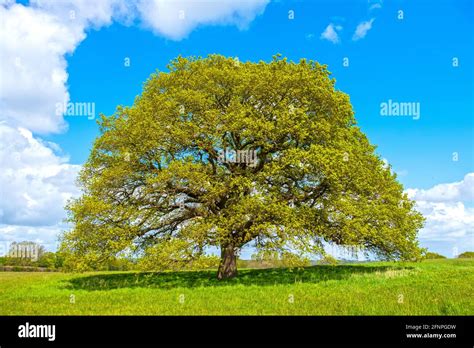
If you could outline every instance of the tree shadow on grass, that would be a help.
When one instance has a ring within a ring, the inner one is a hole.
[[[329,280],[343,280],[355,275],[386,272],[392,270],[403,270],[411,267],[391,266],[379,266],[343,265],[333,266],[319,265],[297,269],[278,268],[268,269],[247,269],[239,270],[237,278],[218,281],[215,270],[164,272],[136,272],[101,274],[77,277],[67,281],[66,288],[77,290],[107,290],[125,288],[157,288],[161,289],[184,288],[230,286],[241,285],[247,286],[254,285],[259,286],[280,285],[300,283],[316,283]]]

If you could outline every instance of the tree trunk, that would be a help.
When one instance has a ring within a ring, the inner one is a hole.
[[[234,246],[233,244],[228,244],[221,247],[221,259],[220,264],[218,270],[217,277],[219,280],[226,279],[234,278],[237,274],[237,256],[235,255]]]

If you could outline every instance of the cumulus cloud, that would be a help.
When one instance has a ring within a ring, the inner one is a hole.
[[[409,197],[417,201],[442,202],[456,202],[461,201],[465,202],[470,201],[474,201],[474,173],[468,173],[461,181],[452,183],[443,183],[426,190],[422,189],[407,189],[406,192]]]
[[[15,126],[25,127],[40,133],[55,132],[64,129],[65,125],[61,115],[55,115],[55,103],[69,99],[66,85],[67,77],[64,55],[73,51],[79,41],[83,39],[84,35],[81,31],[63,25],[53,16],[41,11],[15,4],[8,8],[0,7],[0,50],[2,57],[0,61],[0,70],[2,76],[0,90],[0,105],[1,109],[0,118]]]
[[[164,0],[159,0],[151,1],[143,0],[138,2],[137,6],[140,17],[144,24],[155,32],[169,38],[177,40],[184,38],[194,29],[200,25],[214,25],[218,24],[235,25],[241,29],[246,28],[251,21],[260,14],[262,14],[269,0],[261,0],[247,1],[235,0],[213,1],[200,1],[178,0],[174,1]]]
[[[81,0],[32,0],[29,6],[4,2],[0,7],[0,50],[1,54],[0,69],[2,77],[0,87],[0,120],[5,120],[14,127],[23,127],[31,130],[35,133],[44,134],[64,131],[67,126],[61,115],[56,114],[56,104],[66,102],[70,99],[66,83],[68,78],[65,55],[73,53],[76,48],[86,37],[86,29],[91,28],[98,29],[115,21],[130,23],[136,18],[156,33],[172,39],[181,39],[200,24],[229,24],[244,28],[259,14],[263,12],[268,0],[239,1],[235,0],[209,2],[154,0],[143,0],[132,2],[121,0],[103,0],[99,1]],[[184,17],[180,18],[181,12]]]
[[[69,164],[67,157],[58,155],[60,149],[57,144],[45,142],[32,133],[43,134],[64,131],[66,127],[63,117],[55,113],[57,102],[69,102],[65,54],[71,54],[86,36],[85,31],[88,26],[99,26],[110,23],[111,17],[106,7],[107,1],[102,1],[96,4],[86,1],[71,2],[33,1],[27,6],[4,1],[0,7],[0,53],[0,73],[2,77],[0,85],[0,162],[2,166],[0,173],[0,237],[1,247],[11,240],[31,240],[51,245],[56,241],[62,219],[65,217],[64,206],[68,199],[78,194],[78,190],[73,183],[81,166]]]
[[[76,26],[82,29],[89,26],[99,28],[104,25],[108,25],[127,9],[125,0],[102,0],[98,1],[80,0],[32,0],[30,3],[32,9],[39,10],[54,16],[58,21],[62,22],[65,26],[72,27]]]
[[[0,7],[0,50],[1,54],[0,67],[2,78],[0,88],[0,119],[15,127],[23,127],[40,134],[52,133],[64,131],[67,126],[61,114],[56,113],[56,104],[66,102],[70,99],[66,83],[68,78],[65,55],[73,53],[76,48],[86,37],[85,31],[89,27],[97,28],[111,23],[114,9],[120,9],[116,0],[103,0],[98,2],[86,1],[42,1],[31,1],[31,6],[24,6],[20,4],[6,4]]]
[[[368,21],[364,21],[358,24],[354,33],[353,38],[352,36],[353,41],[356,41],[361,39],[365,37],[368,32],[372,27],[372,25],[375,20],[375,18],[372,18],[372,19]]]
[[[66,163],[69,159],[56,155],[51,145],[33,137],[32,133],[28,130],[23,128],[16,129],[2,124],[0,128],[0,160],[2,167],[0,174],[1,199],[0,204],[0,224],[11,225],[36,226],[43,226],[54,225],[64,217],[64,205],[69,198],[78,194],[78,190],[74,184],[80,166]]]
[[[440,242],[445,245],[438,247],[446,249],[445,254],[450,256],[452,248],[469,250],[473,248],[474,214],[474,209],[471,204],[474,203],[474,173],[468,173],[461,181],[452,183],[446,183],[437,185],[429,189],[408,189],[405,191],[410,198],[416,201],[416,209],[425,216],[426,220],[424,228],[420,232],[420,241],[427,243],[435,243]]]
[[[78,195],[80,190],[74,185],[80,166],[67,163],[69,158],[59,156],[56,152],[57,144],[42,141],[40,138],[35,138],[29,130],[22,128],[13,128],[0,123],[0,161],[2,168],[0,175],[0,255],[7,251],[9,243],[13,241],[31,240],[45,245],[49,251],[56,249],[57,235],[66,228],[62,222],[65,216],[64,205],[69,199]]]
[[[0,224],[0,257],[7,253],[12,242],[24,241],[25,240],[32,241],[40,244],[50,251],[56,251],[58,244],[58,235],[68,228],[63,224],[59,223],[51,226],[32,226],[10,225],[4,225]]]
[[[342,30],[342,26],[338,25],[335,25],[331,22],[321,34],[320,38],[326,40],[327,40],[335,44],[340,42],[340,38],[339,37],[338,32]]]
[[[460,238],[465,237],[469,237],[474,229],[474,208],[466,207],[463,202],[445,203],[440,203],[423,201],[419,201],[417,204],[417,208],[426,218],[426,225],[420,234],[420,238],[435,241],[456,241]]]

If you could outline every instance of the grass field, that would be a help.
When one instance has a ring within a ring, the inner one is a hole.
[[[348,265],[309,267],[301,270],[273,269],[256,270],[252,269],[240,270],[238,278],[221,282],[215,280],[215,271],[168,272],[162,273],[104,272],[80,274],[0,272],[0,315],[474,315],[474,259],[456,259],[451,260],[432,260],[419,263],[392,263],[382,262]]]

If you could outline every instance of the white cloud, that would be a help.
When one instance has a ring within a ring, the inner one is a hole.
[[[1,54],[0,71],[2,76],[0,90],[0,104],[1,110],[0,119],[5,120],[11,125],[25,127],[38,132],[56,132],[66,127],[61,115],[55,115],[54,103],[65,100],[69,100],[69,95],[65,84],[67,80],[65,54],[73,51],[79,41],[83,39],[84,34],[80,31],[64,26],[53,16],[41,11],[15,4],[8,8],[0,7],[0,50]]]
[[[58,235],[68,228],[64,225],[59,223],[51,226],[30,226],[4,225],[0,224],[0,256],[5,255],[8,251],[11,243],[17,241],[31,241],[42,244],[47,250],[54,251],[57,249],[58,241]]]
[[[441,184],[437,185],[427,190],[421,189],[407,189],[406,192],[410,198],[419,201],[441,202],[474,201],[474,173],[468,173],[464,178],[464,179],[458,182]]]
[[[425,226],[420,233],[420,239],[424,239],[432,241],[456,241],[460,240],[464,237],[471,237],[474,230],[474,208],[466,207],[463,202],[438,203],[423,201],[419,201],[417,204],[417,208],[426,218]]]
[[[52,245],[56,240],[62,220],[65,216],[64,205],[68,199],[78,194],[78,190],[74,184],[80,166],[68,164],[68,158],[57,155],[61,148],[56,144],[43,141],[32,133],[50,133],[65,130],[66,125],[61,115],[55,115],[56,103],[69,101],[65,55],[72,53],[78,45],[86,36],[85,31],[88,26],[98,27],[111,22],[110,10],[106,6],[109,1],[101,1],[97,3],[86,1],[71,2],[31,1],[31,7],[4,1],[0,7],[0,73],[1,77],[0,92],[0,161],[1,165],[0,178],[0,243],[15,240],[31,240]]]
[[[76,48],[86,37],[86,30],[91,27],[97,29],[114,21],[131,23],[136,17],[156,33],[172,39],[181,39],[200,24],[231,24],[243,28],[259,14],[263,12],[268,0],[239,1],[235,0],[208,2],[195,1],[143,0],[136,2],[128,2],[124,0],[103,0],[99,1],[81,0],[33,0],[30,6],[5,2],[0,6],[0,50],[1,54],[0,65],[1,80],[0,89],[0,120],[6,120],[10,126],[27,128],[36,133],[43,134],[64,131],[67,126],[61,115],[56,115],[55,104],[69,101],[65,55],[73,53]],[[182,21],[178,16],[182,9],[186,17]]]
[[[23,128],[16,129],[0,123],[0,160],[2,167],[0,178],[0,224],[9,225],[34,226],[48,226],[56,224],[64,218],[64,205],[68,199],[80,193],[73,183],[81,166],[68,164],[67,159],[56,155],[50,145],[34,137],[31,132]]]
[[[70,27],[77,26],[83,29],[86,27],[91,26],[97,28],[102,27],[100,26],[111,24],[116,13],[122,9],[124,5],[124,0],[102,0],[98,1],[82,0],[32,0],[30,2],[32,9],[40,10],[54,16],[57,20],[61,22],[66,26]]]
[[[20,4],[7,4],[0,7],[0,49],[1,55],[0,70],[2,77],[0,88],[0,104],[1,110],[0,119],[15,127],[23,127],[41,134],[64,131],[67,126],[61,115],[57,115],[55,104],[69,101],[69,95],[66,83],[68,78],[65,55],[73,53],[76,48],[86,37],[86,29],[91,26],[97,28],[111,23],[113,13],[118,0],[86,1],[31,1],[31,6],[24,6]]]
[[[358,26],[357,26],[354,34],[352,39],[355,41],[359,40],[365,37],[367,33],[372,27],[373,21],[374,23],[375,18],[372,18],[372,19],[368,21],[364,21],[358,24]]]
[[[474,209],[471,204],[474,203],[474,173],[468,173],[462,181],[451,183],[440,184],[426,190],[422,189],[408,189],[405,191],[410,198],[416,200],[416,209],[426,217],[425,227],[421,230],[419,236],[421,241],[425,243],[432,243],[441,242],[439,248],[443,248],[445,255],[451,256],[451,250],[455,247],[459,249],[469,250],[474,248]]]
[[[322,39],[328,40],[329,41],[335,44],[340,42],[340,37],[339,39],[338,31],[342,31],[342,26],[338,25],[334,25],[333,23],[330,23],[322,33],[320,37]]]
[[[178,0],[174,1],[166,0],[140,0],[137,5],[140,17],[144,24],[155,32],[168,38],[178,40],[184,38],[194,29],[200,25],[214,25],[218,24],[231,25],[235,25],[241,29],[245,29],[253,19],[260,14],[262,14],[269,0],[256,0],[250,1],[234,0],[212,1],[200,1]]]

